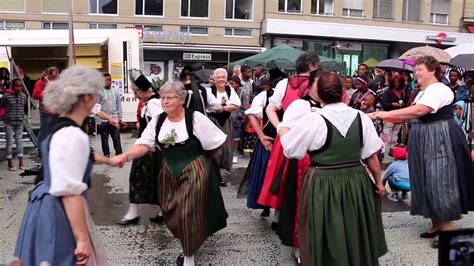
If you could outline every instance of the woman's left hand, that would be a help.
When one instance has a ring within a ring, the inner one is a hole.
[[[381,183],[377,183],[379,184],[375,184],[375,191],[378,196],[381,197],[385,194],[385,188],[383,184]]]

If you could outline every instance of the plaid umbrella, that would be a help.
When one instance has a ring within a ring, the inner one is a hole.
[[[460,54],[456,56],[450,61],[450,65],[454,66],[459,67],[465,68],[469,70],[474,69],[474,54]]]
[[[411,60],[416,59],[420,57],[427,56],[431,56],[438,60],[441,64],[442,63],[448,64],[451,60],[451,56],[445,51],[441,49],[433,47],[427,46],[423,46],[421,47],[416,47],[408,50],[398,58],[402,60],[413,59]]]

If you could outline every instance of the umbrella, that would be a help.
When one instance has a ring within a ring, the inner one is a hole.
[[[203,82],[206,83],[209,81],[209,78],[213,70],[209,69],[200,69],[196,71],[195,70],[194,75],[196,79],[196,82],[201,83]]]
[[[427,46],[423,46],[419,47],[416,47],[408,50],[399,57],[399,59],[403,60],[410,59],[416,59],[420,57],[427,56],[431,56],[433,57],[441,63],[449,63],[451,60],[451,56],[445,51],[441,49],[433,47]]]
[[[464,44],[448,48],[444,50],[446,52],[452,56],[450,57],[454,57],[460,54],[474,54],[474,43],[466,43]]]
[[[368,58],[370,59],[365,60],[363,63],[367,65],[369,69],[370,68],[375,68],[379,63],[379,61],[373,58]]]
[[[376,67],[382,69],[386,71],[397,71],[406,70],[413,71],[413,69],[411,65],[405,63],[404,61],[397,59],[388,59],[380,62]]]
[[[474,53],[472,54],[460,54],[456,56],[450,61],[450,65],[458,67],[466,68],[467,70],[474,69]]]

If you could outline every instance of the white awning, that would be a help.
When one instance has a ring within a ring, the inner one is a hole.
[[[260,53],[266,51],[266,47],[258,47],[236,46],[209,45],[178,44],[158,43],[143,43],[143,49],[164,50],[168,50],[191,51],[205,51],[232,52],[253,53]]]
[[[69,34],[68,30],[31,30],[25,31],[19,30],[17,31],[1,31],[0,38],[0,46],[15,47],[41,47],[64,46],[69,46]],[[103,33],[102,35],[96,34],[86,34],[81,30],[75,30],[75,37],[74,39],[75,45],[103,45],[107,43],[109,37]]]

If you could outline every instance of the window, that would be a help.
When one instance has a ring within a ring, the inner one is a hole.
[[[163,31],[163,30],[162,26],[154,25],[135,25],[136,28],[142,28],[144,33],[146,32],[150,32],[150,31],[154,32],[158,32]]]
[[[117,24],[104,24],[94,23],[90,23],[89,25],[89,29],[117,29]]]
[[[20,30],[25,29],[25,22],[13,21],[0,21],[0,30]]]
[[[393,19],[393,0],[374,0],[373,15],[374,18],[387,19]]]
[[[350,9],[344,8],[343,11],[343,16],[348,17],[363,17],[364,15],[364,11],[362,10],[354,9]]]
[[[95,14],[118,14],[118,0],[89,0],[90,6],[90,13]]]
[[[209,5],[209,0],[181,0],[181,16],[186,17],[208,17]]]
[[[450,0],[432,0],[431,7],[430,19],[430,23],[437,24],[448,24],[449,20],[450,2]]]
[[[148,15],[159,16],[163,16],[163,4],[164,0],[135,0],[135,14],[138,15]]]
[[[69,11],[69,1],[67,0],[42,0],[42,12],[49,13],[68,13]]]
[[[333,0],[312,0],[311,5],[311,12],[312,14],[325,15],[334,15],[333,7],[334,3]]]
[[[251,37],[252,33],[253,32],[249,29],[245,29],[231,28],[226,28],[225,31],[225,36],[232,36],[247,37]]]
[[[229,19],[239,19],[248,20],[252,19],[253,4],[253,0],[226,0],[226,18]]]
[[[43,29],[68,29],[68,23],[66,22],[43,22]]]
[[[278,11],[281,12],[285,12],[300,13],[301,11],[301,0],[279,0],[278,5]]]
[[[181,27],[181,32],[187,32],[191,34],[200,35],[207,35],[208,33],[208,28],[206,27]]]
[[[403,0],[403,10],[402,19],[403,21],[414,22],[419,22],[420,20],[421,7],[420,0]]]
[[[344,0],[343,15],[343,16],[350,17],[363,17],[364,15],[364,8],[365,4],[364,0]]]
[[[25,12],[25,0],[0,0],[0,11],[11,12]]]

